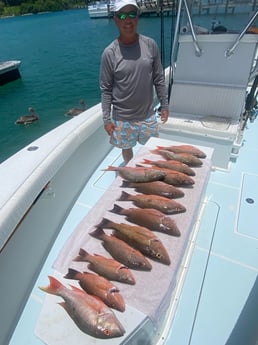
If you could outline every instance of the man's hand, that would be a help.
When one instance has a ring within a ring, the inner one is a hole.
[[[162,123],[163,123],[167,122],[169,114],[169,111],[165,109],[161,109],[160,114],[160,118]]]
[[[110,137],[112,135],[113,131],[115,128],[115,124],[111,122],[108,123],[104,125],[104,128]]]

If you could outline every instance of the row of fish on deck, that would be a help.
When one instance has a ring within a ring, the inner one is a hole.
[[[110,166],[104,171],[116,171],[123,180],[121,187],[134,189],[137,194],[131,194],[122,189],[119,201],[129,201],[133,203],[134,207],[124,208],[115,203],[110,212],[124,216],[128,223],[120,223],[104,218],[96,225],[94,231],[89,233],[92,237],[102,241],[102,245],[112,258],[97,254],[91,254],[81,247],[75,261],[84,261],[89,263],[88,268],[92,272],[80,272],[71,267],[63,278],[77,280],[82,289],[71,285],[69,288],[52,276],[49,276],[50,284],[45,287],[39,287],[45,292],[62,297],[64,301],[60,303],[71,317],[80,330],[91,336],[104,339],[123,336],[126,331],[112,310],[112,308],[124,313],[126,306],[124,299],[119,290],[111,281],[117,281],[132,285],[137,284],[132,270],[152,271],[151,259],[170,266],[170,257],[164,245],[155,232],[161,232],[166,235],[180,237],[180,230],[172,216],[186,211],[184,205],[173,199],[184,198],[184,192],[180,187],[193,187],[195,172],[193,168],[202,166],[205,153],[191,145],[175,145],[163,147],[159,146],[151,152],[164,158],[155,160],[144,159],[142,164],[138,164],[134,167],[129,166],[119,167]],[[108,235],[103,229],[113,229],[112,235]]]

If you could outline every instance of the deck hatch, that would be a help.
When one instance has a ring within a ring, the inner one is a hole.
[[[258,176],[253,174],[247,174],[243,174],[241,196],[239,206],[239,216],[238,220],[237,231],[242,234],[258,239],[258,187],[257,189],[258,181]]]

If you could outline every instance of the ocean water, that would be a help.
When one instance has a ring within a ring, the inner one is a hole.
[[[87,8],[67,11],[0,19],[0,60],[22,60],[20,71],[22,78],[0,87],[0,163],[29,143],[62,123],[70,119],[63,114],[70,108],[79,105],[79,99],[84,98],[88,108],[100,102],[99,77],[100,58],[104,47],[112,41],[117,35],[117,29],[112,19],[89,19]],[[139,22],[139,32],[154,38],[160,47],[161,29],[161,21],[159,17],[142,18]],[[165,63],[166,67],[169,62],[170,51],[171,31],[175,23],[175,17],[164,17]],[[27,126],[14,124],[17,118],[27,113],[31,105],[40,116],[40,121]],[[237,29],[243,23],[242,16],[235,16],[234,21],[230,25],[232,29]],[[209,29],[214,16],[207,16],[205,20]],[[230,17],[222,16],[220,22],[230,21]],[[196,24],[201,25],[201,21],[197,17]]]

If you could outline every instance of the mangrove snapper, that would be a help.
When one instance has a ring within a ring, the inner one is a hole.
[[[191,154],[187,153],[175,153],[171,151],[160,149],[162,148],[159,148],[151,152],[162,155],[165,158],[169,160],[177,160],[191,167],[197,167],[202,165],[203,164],[202,160],[195,156]]]
[[[140,193],[154,195],[152,194],[157,195],[163,196],[169,198],[179,198],[184,196],[184,192],[181,190],[173,186],[168,184],[163,181],[143,182],[144,183],[136,182],[123,181],[121,187],[128,188],[133,188],[138,192]]]
[[[90,235],[103,241],[103,247],[110,253],[113,258],[122,263],[128,267],[134,269],[150,271],[152,267],[150,263],[144,255],[139,251],[127,244],[127,243],[112,235],[107,235],[99,226],[95,231],[91,232]]]
[[[180,236],[180,232],[177,226],[175,221],[169,216],[165,216],[164,213],[160,212],[159,210],[146,208],[146,209],[137,208],[133,208],[125,209],[115,204],[111,212],[121,215],[125,215],[128,221],[147,228],[151,230],[161,232],[170,235],[178,237]]]
[[[162,168],[170,169],[172,170],[181,172],[190,176],[195,176],[195,171],[188,166],[188,165],[183,163],[176,160],[155,160],[144,159],[143,163],[148,164]]]
[[[169,265],[170,263],[170,259],[168,254],[165,248],[162,243],[154,233],[148,229],[144,227],[126,224],[124,223],[117,223],[107,219],[103,218],[101,222],[98,226],[100,227],[114,229],[115,231],[115,235],[121,239],[125,241],[131,245],[135,248],[139,250],[144,254],[162,263]]]
[[[80,272],[74,269],[69,268],[68,273],[63,278],[69,279],[78,280],[80,285],[84,291],[91,295],[97,296],[108,306],[122,312],[125,310],[125,304],[124,300],[122,296],[119,292],[119,289],[108,280],[101,276],[93,273],[87,272]]]
[[[181,213],[186,211],[186,208],[181,204],[172,199],[169,199],[165,197],[156,195],[148,195],[140,194],[132,195],[123,191],[120,198],[119,197],[118,201],[131,201],[137,206],[141,208],[153,208],[158,210],[166,214],[172,214]]]
[[[198,148],[194,146],[185,144],[186,145],[181,145],[163,146],[158,146],[158,148],[174,152],[175,153],[189,153],[199,158],[206,158],[206,154]]]
[[[104,256],[96,254],[92,255],[88,253],[88,252],[81,248],[78,256],[73,261],[82,261],[89,262],[88,268],[93,271],[110,280],[113,280],[133,285],[136,283],[133,275],[129,268],[117,261],[113,259],[104,257]]]

